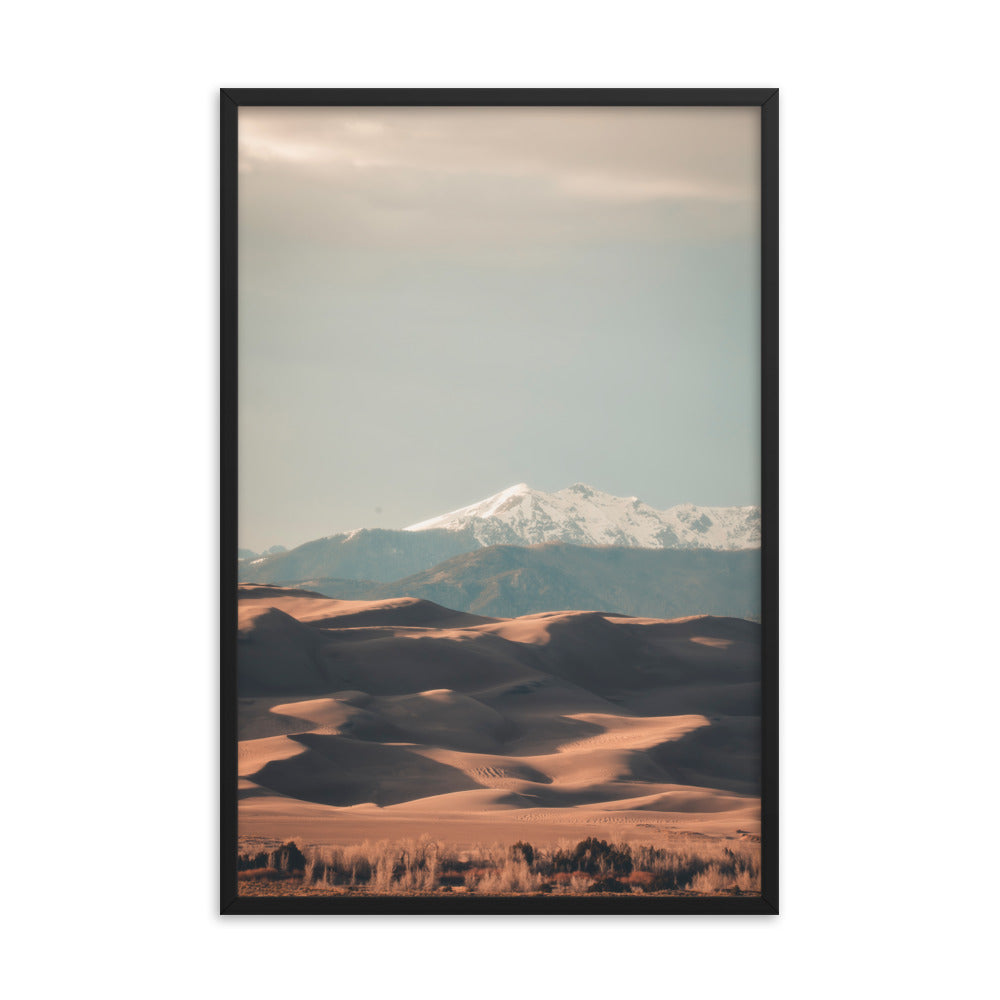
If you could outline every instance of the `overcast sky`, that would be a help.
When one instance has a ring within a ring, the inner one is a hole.
[[[759,109],[518,109],[240,108],[240,288],[239,323],[240,545],[258,550],[362,527],[398,528],[473,502],[518,482],[552,491],[579,481],[662,508],[681,502],[722,505],[759,503]]]

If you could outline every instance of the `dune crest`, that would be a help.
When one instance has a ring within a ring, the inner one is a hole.
[[[302,590],[243,585],[240,589],[239,676],[240,698],[240,834],[249,837],[297,836],[328,844],[431,834],[462,842],[531,838],[548,841],[600,832],[620,840],[665,841],[682,833],[732,837],[759,832],[759,728],[760,626],[743,620],[700,616],[673,620],[641,619],[597,611],[552,612],[511,619],[486,619],[406,596],[380,601],[335,600]]]

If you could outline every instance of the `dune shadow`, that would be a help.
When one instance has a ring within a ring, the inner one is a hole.
[[[760,719],[755,717],[718,718],[708,726],[693,730],[677,740],[663,743],[647,751],[650,758],[669,776],[669,780],[681,784],[712,787],[744,795],[760,795],[761,753],[761,736]]]
[[[306,752],[284,760],[270,762],[251,777],[254,782],[288,797],[339,807],[370,803],[380,806],[390,806],[420,798],[483,787],[459,769],[424,757],[408,747],[358,741],[343,737],[312,733],[289,737],[306,748]]]

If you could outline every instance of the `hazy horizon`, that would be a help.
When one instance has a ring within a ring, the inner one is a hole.
[[[364,527],[400,528],[467,505],[520,482],[550,493],[579,482],[664,509],[679,503],[724,506],[759,504],[758,109],[521,109],[240,108],[240,546],[259,551]]]

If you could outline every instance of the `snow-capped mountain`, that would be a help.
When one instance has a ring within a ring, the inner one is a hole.
[[[660,512],[634,497],[620,498],[579,483],[554,493],[542,492],[520,483],[470,506],[409,526],[406,531],[441,529],[456,531],[470,530],[481,545],[529,545],[547,542],[559,542],[587,546],[617,546],[637,548],[701,548],[717,550],[740,550],[760,547],[760,511],[757,506],[731,507],[701,507],[684,503]]]

